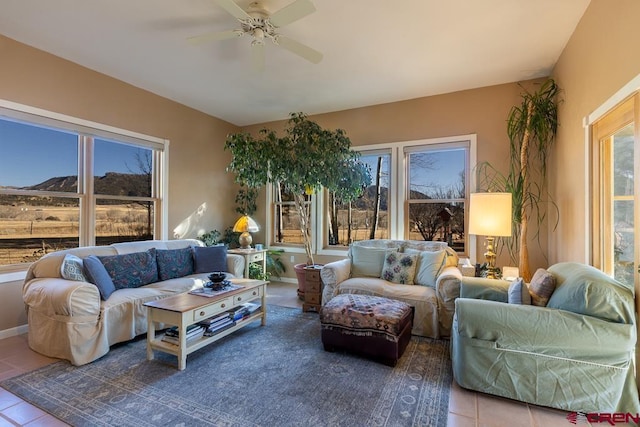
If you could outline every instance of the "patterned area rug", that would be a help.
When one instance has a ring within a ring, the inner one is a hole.
[[[88,365],[77,367],[61,361],[29,373],[3,381],[0,385],[73,426],[393,426],[446,426],[450,385],[452,380],[448,341],[414,337],[395,368],[343,352],[324,352],[321,342],[318,315],[290,308],[269,305],[266,326],[262,327],[258,321],[188,356],[186,369],[178,372],[176,357],[157,352],[155,361],[146,361],[145,339],[139,339],[113,347],[107,355]]]

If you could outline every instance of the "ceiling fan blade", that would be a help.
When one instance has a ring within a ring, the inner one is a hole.
[[[216,2],[230,14],[238,19],[248,19],[251,17],[233,0],[216,0]]]
[[[314,5],[308,0],[297,0],[274,13],[268,18],[271,24],[276,27],[281,27],[300,19],[312,13],[316,10]]]
[[[259,71],[264,71],[265,67],[265,44],[253,41],[251,47],[252,45],[252,65],[254,70]]]
[[[220,32],[213,32],[207,33],[197,36],[187,38],[187,41],[192,44],[198,44],[210,41],[224,40],[242,36],[244,34],[242,30],[236,29],[237,30],[232,30]]]
[[[316,64],[320,62],[323,58],[323,54],[303,44],[291,39],[281,35],[278,35],[275,40],[276,44],[286,49],[295,54],[300,56],[309,61]]]

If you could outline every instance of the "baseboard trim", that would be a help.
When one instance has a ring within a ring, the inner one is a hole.
[[[289,283],[293,284],[297,284],[298,283],[297,278],[281,277],[279,278],[274,278],[273,281],[278,282]]]
[[[15,336],[24,334],[28,332],[28,325],[21,325],[16,327],[0,331],[0,339],[3,339]]]

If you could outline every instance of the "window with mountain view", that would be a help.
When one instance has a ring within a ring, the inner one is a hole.
[[[152,196],[153,170],[153,149],[99,139],[94,140],[94,192],[96,196],[95,219],[95,228],[96,242],[107,244],[115,239],[119,240],[140,239],[153,239],[154,211],[154,200]]]
[[[39,115],[33,115],[33,121],[29,120],[30,115],[22,112],[14,117],[11,111],[0,108],[0,182],[0,267],[31,262],[52,251],[93,244],[104,245],[116,242],[155,238],[155,225],[160,219],[156,207],[159,198],[154,194],[157,178],[156,165],[163,148],[162,144],[137,144],[124,134],[120,141],[116,133],[108,139],[91,135],[84,124],[74,130],[74,123],[60,122],[60,127],[56,127],[57,120],[43,118]]]
[[[469,238],[465,232],[466,210],[469,189],[470,168],[475,162],[476,139],[474,134],[469,136],[432,139],[354,147],[360,154],[360,160],[367,164],[371,172],[371,184],[360,198],[349,203],[342,202],[326,191],[310,198],[312,217],[314,246],[318,254],[339,255],[353,242],[370,239],[401,239],[445,241],[461,256],[471,256]],[[290,247],[301,246],[301,237],[298,227],[297,216],[291,198],[278,193],[273,185],[269,200],[271,210],[269,216],[272,226],[268,230],[270,242],[274,246],[282,244]]]

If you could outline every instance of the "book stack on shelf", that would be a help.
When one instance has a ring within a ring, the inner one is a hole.
[[[223,312],[194,324],[187,327],[187,343],[204,336],[205,337],[211,337],[235,325],[239,322],[249,317],[261,308],[260,304],[248,302],[238,306],[230,310]],[[179,345],[179,329],[175,326],[166,330],[161,340],[172,344]]]
[[[227,311],[230,313],[230,317],[235,321],[240,321],[250,316],[256,312],[261,307],[260,304],[249,302],[238,306],[233,308],[234,309]]]
[[[229,312],[224,312],[217,315],[204,320],[198,323],[205,328],[203,335],[209,337],[217,334],[230,327],[235,325],[236,322],[231,318]]]
[[[203,336],[206,328],[201,325],[195,324],[187,327],[186,341],[190,342]],[[162,339],[162,341],[177,345],[179,345],[179,329],[175,326],[166,330]]]
[[[205,328],[203,336],[213,336],[236,324],[236,323],[245,319],[256,312],[261,307],[259,304],[251,303],[245,303],[225,312],[199,322],[199,324]]]

